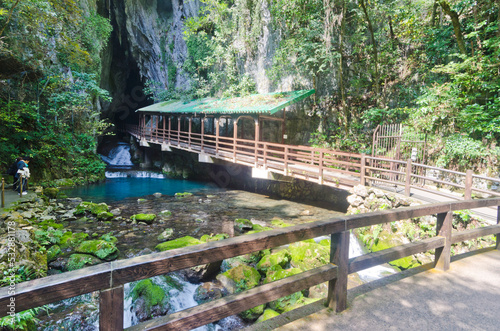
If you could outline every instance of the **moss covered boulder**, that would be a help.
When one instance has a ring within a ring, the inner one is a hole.
[[[98,204],[90,202],[81,202],[76,208],[75,212],[73,213],[76,215],[81,215],[86,213],[84,212],[89,212],[94,215],[97,216],[102,213],[105,212],[109,212],[109,207],[104,203],[100,203]]]
[[[171,228],[166,228],[161,234],[157,236],[157,240],[160,241],[165,241],[170,239],[174,234],[174,230]]]
[[[329,247],[324,246],[316,243],[310,242],[297,242],[290,245],[288,249],[292,258],[290,263],[293,267],[298,268],[304,271],[310,270],[329,263],[329,259],[330,251]]]
[[[199,240],[190,236],[186,236],[176,239],[172,240],[159,244],[154,248],[159,251],[164,251],[190,246],[201,244],[203,243]]]
[[[245,320],[248,321],[254,321],[260,317],[263,313],[264,311],[265,305],[260,305],[244,311],[238,314],[241,317]]]
[[[253,224],[250,220],[246,219],[235,219],[234,223],[234,227],[236,231],[242,232],[247,231],[253,229]]]
[[[134,214],[136,215],[132,215],[130,219],[137,222],[143,222],[149,224],[153,223],[156,218],[156,215],[154,214]]]
[[[265,284],[298,274],[302,272],[302,270],[298,268],[284,269],[283,269],[278,265],[271,267],[267,272],[266,277],[264,280]]]
[[[64,250],[70,248],[75,248],[78,246],[90,236],[86,233],[73,233],[69,231],[66,231],[62,236],[59,244],[61,249]]]
[[[229,235],[228,235],[224,233],[221,234],[217,234],[203,235],[200,239],[201,242],[205,243],[210,242],[223,240],[229,238]]]
[[[261,273],[266,274],[267,270],[273,266],[278,265],[282,267],[285,267],[288,262],[290,261],[291,257],[290,252],[287,250],[283,250],[267,255],[266,255],[257,263],[256,267]]]
[[[303,293],[300,291],[273,301],[269,303],[269,308],[281,313],[285,311],[290,307],[299,305],[304,302],[304,297]]]
[[[69,258],[66,268],[69,271],[80,269],[84,267],[98,264],[102,262],[100,259],[88,254],[72,254]]]
[[[273,227],[280,228],[286,227],[293,226],[293,224],[287,223],[282,220],[278,219],[274,220],[272,220],[271,223]]]
[[[258,285],[261,277],[259,272],[254,268],[247,265],[242,264],[223,273],[218,275],[217,278],[227,289],[231,293],[235,293],[250,289]]]
[[[105,211],[96,215],[98,220],[101,221],[109,221],[113,219],[114,217],[114,216],[111,212],[107,212]]]
[[[93,255],[101,259],[108,261],[115,260],[118,256],[118,250],[115,244],[108,242],[104,240],[89,240],[81,243],[75,250],[79,253],[84,253]]]
[[[193,194],[189,192],[177,192],[179,193],[175,193],[175,197],[178,198],[183,198],[191,196],[193,196]]]
[[[262,315],[257,319],[255,323],[259,323],[267,320],[280,315],[279,313],[271,309],[265,309]]]
[[[59,191],[59,189],[55,188],[47,188],[43,189],[43,195],[47,196],[50,199],[56,199],[58,195]]]
[[[47,262],[49,263],[53,261],[61,254],[61,250],[60,246],[56,245],[52,245],[47,251]]]
[[[146,279],[138,282],[134,287],[130,295],[133,302],[133,307],[139,320],[140,321],[144,321],[153,317],[164,315],[168,312],[169,308],[167,295],[161,287],[153,283],[151,279]]]

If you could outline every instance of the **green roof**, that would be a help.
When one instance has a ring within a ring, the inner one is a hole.
[[[248,113],[273,114],[284,108],[305,98],[315,93],[315,90],[299,90],[301,91],[283,92],[277,92],[265,94],[258,94],[242,97],[220,99],[208,98],[190,101],[186,102],[173,100],[154,104],[137,110],[140,112],[173,113],[216,114],[231,114]]]

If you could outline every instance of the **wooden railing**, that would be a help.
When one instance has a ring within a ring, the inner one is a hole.
[[[128,125],[122,129],[139,139],[153,143],[164,143],[173,147],[207,155],[235,163],[263,169],[284,175],[335,187],[347,188],[360,184],[382,184],[404,187],[405,194],[410,195],[411,188],[416,188],[426,191],[431,187],[431,192],[456,199],[461,196],[450,192],[457,191],[464,196],[465,200],[472,198],[474,193],[482,197],[500,196],[500,192],[487,188],[494,185],[500,186],[500,179],[473,174],[471,170],[464,173],[407,161],[380,158],[313,147],[280,144],[206,134],[180,131],[173,129],[154,129],[132,125]]]
[[[17,284],[14,291],[8,287],[0,288],[0,317],[7,315],[8,304],[14,301],[17,312],[91,292],[100,291],[100,330],[123,330],[124,284],[183,269],[196,266],[324,235],[331,235],[330,263],[314,269],[264,285],[133,326],[126,330],[163,330],[167,329],[184,330],[204,325],[324,282],[329,281],[327,304],[337,311],[345,310],[347,299],[347,275],[352,273],[411,255],[435,249],[435,267],[444,270],[449,269],[451,244],[479,237],[500,233],[500,198],[494,198],[417,206],[335,218],[274,230],[188,247],[107,263]],[[361,227],[420,217],[437,214],[436,236],[420,241],[395,247],[349,259],[349,231]],[[497,224],[460,232],[452,232],[452,212],[458,210],[479,208],[497,205]],[[497,235],[496,248],[500,249],[500,236]]]

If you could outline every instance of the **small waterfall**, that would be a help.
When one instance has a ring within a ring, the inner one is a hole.
[[[370,268],[357,272],[359,276],[362,281],[367,282],[379,279],[384,275],[396,273],[394,269],[386,267],[382,265],[380,265]],[[357,257],[366,253],[366,249],[364,249],[355,235],[351,231],[350,235],[349,254],[349,258]]]
[[[129,167],[133,166],[131,159],[130,149],[130,145],[126,143],[119,142],[117,146],[112,149],[107,156],[101,155],[102,160],[110,166],[115,167]]]
[[[150,171],[106,171],[105,174],[106,178],[125,178],[129,177],[142,178],[146,178],[163,179],[167,177],[164,174]]]

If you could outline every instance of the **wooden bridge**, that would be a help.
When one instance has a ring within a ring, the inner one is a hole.
[[[302,273],[234,294],[181,311],[132,326],[126,330],[185,330],[204,325],[324,282],[329,282],[327,305],[339,312],[347,308],[347,276],[351,273],[418,253],[435,250],[434,268],[446,271],[450,266],[451,244],[497,233],[495,249],[500,249],[500,198],[492,198],[417,206],[357,215],[343,216],[285,228],[231,238],[224,240],[111,262],[17,284],[13,288],[5,287],[0,288],[0,317],[7,316],[14,302],[16,313],[87,293],[99,291],[99,324],[102,331],[124,330],[124,284],[179,270],[246,254],[324,235],[331,235],[330,263]],[[422,240],[349,259],[349,234],[351,229],[401,220],[410,220],[427,215],[437,215],[436,236]],[[497,206],[497,224],[465,231],[452,231],[452,215],[454,211],[491,206]]]
[[[474,196],[485,197],[500,196],[500,192],[490,189],[491,186],[499,186],[500,179],[474,174],[471,170],[460,172],[413,162],[410,158],[406,161],[368,156],[363,154],[349,153],[321,148],[283,144],[238,138],[237,125],[233,137],[221,136],[219,128],[219,121],[215,119],[215,134],[206,134],[202,120],[197,120],[202,123],[198,133],[193,131],[192,117],[186,118],[188,124],[185,131],[181,129],[181,120],[177,121],[177,126],[173,129],[171,116],[161,119],[153,118],[163,116],[151,114],[152,118],[147,123],[143,116],[139,125],[126,125],[122,129],[139,140],[142,146],[160,145],[162,150],[169,151],[173,148],[200,154],[200,160],[206,161],[213,158],[251,167],[256,174],[266,177],[273,173],[308,181],[337,188],[348,189],[358,184],[396,187],[409,196],[413,188],[454,199],[469,199]],[[257,124],[255,137],[260,137]]]

